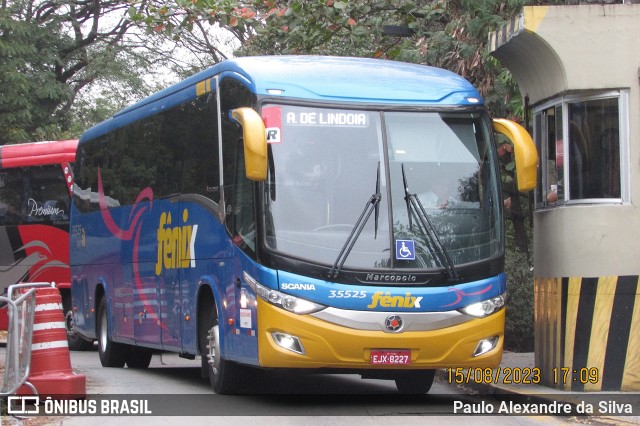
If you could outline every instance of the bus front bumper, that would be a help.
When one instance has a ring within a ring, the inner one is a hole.
[[[321,320],[309,315],[298,315],[276,307],[259,298],[257,310],[259,364],[263,367],[286,368],[393,369],[430,369],[454,367],[497,367],[501,360],[504,334],[505,312],[504,308],[489,317],[471,319],[460,324],[434,330],[389,333],[382,331],[353,329]],[[410,363],[399,365],[372,364],[372,352],[377,350],[403,351],[410,354]],[[497,343],[493,349],[481,355],[474,356],[480,341],[497,337]],[[282,341],[292,342],[296,343],[289,349]]]

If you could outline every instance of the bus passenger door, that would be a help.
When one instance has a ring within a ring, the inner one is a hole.
[[[135,317],[136,309],[134,302],[134,285],[129,274],[123,274],[120,280],[111,280],[111,284],[113,288],[113,293],[111,299],[110,315],[113,322],[114,334],[122,338],[133,341],[134,337]],[[130,269],[130,265],[123,266],[123,271]],[[112,268],[112,265],[106,265]]]
[[[135,342],[144,346],[172,350],[179,350],[180,326],[175,317],[179,316],[180,291],[181,245],[184,235],[181,225],[181,203],[174,197],[157,200],[157,210],[142,238],[146,238],[150,249],[140,251],[139,258],[134,264],[138,265],[138,271],[134,273],[135,280],[134,291],[134,304]]]
[[[182,271],[185,266],[185,251],[188,244],[189,236],[187,230],[183,225],[183,219],[184,209],[182,203],[175,200],[167,200],[161,209],[157,233],[158,247],[157,261],[155,267],[155,273],[157,282],[156,317],[156,343],[166,350],[181,351],[181,323],[182,307],[181,288]]]
[[[182,309],[181,282],[181,273],[176,270],[170,273],[166,273],[163,278],[158,287],[159,295],[160,310],[159,314],[161,319],[160,323],[161,345],[164,350],[181,351],[181,331],[182,327],[181,323]]]
[[[246,175],[245,159],[243,141],[240,133],[236,133],[236,129],[228,129],[227,136],[231,142],[224,147],[235,152],[226,154],[231,158],[235,156],[234,167],[228,167],[225,183],[225,189],[230,188],[225,194],[228,211],[226,221],[226,225],[234,246],[234,254],[230,262],[230,267],[226,285],[227,295],[233,294],[233,298],[227,299],[233,301],[233,326],[228,329],[228,341],[227,348],[229,352],[233,352],[233,358],[242,362],[251,363],[257,361],[257,321],[255,295],[245,281],[243,271],[255,276],[255,269],[257,234],[256,211],[255,201],[256,197],[255,183],[248,179]]]
[[[160,305],[158,301],[158,279],[152,276],[141,276],[134,279],[133,292],[133,326],[135,343],[155,347],[160,345],[160,322],[161,318],[160,309]]]

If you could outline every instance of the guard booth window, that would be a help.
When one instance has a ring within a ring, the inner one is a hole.
[[[540,164],[536,197],[537,207],[548,207],[574,203],[594,203],[627,201],[622,182],[625,171],[625,160],[621,155],[626,145],[626,137],[627,92],[609,92],[605,94],[586,96],[568,96],[536,109],[534,117],[534,134],[540,157]]]

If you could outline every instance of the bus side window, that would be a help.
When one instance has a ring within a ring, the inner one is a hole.
[[[182,178],[182,193],[187,194],[193,193],[202,195],[219,204],[220,198],[219,156],[217,121],[218,117],[215,95],[211,93],[206,96],[202,96],[191,103],[189,115],[189,125],[187,130],[186,145],[184,155],[185,161]]]
[[[0,224],[5,225],[18,225],[21,221],[20,209],[21,199],[20,191],[22,190],[22,168],[15,168],[13,169],[5,169],[2,174],[2,186],[0,186]]]
[[[253,197],[253,183],[246,178],[244,160],[244,153],[241,127],[224,118],[223,122],[224,166],[224,189],[226,208],[226,227],[235,244],[252,255],[255,253],[255,209]]]
[[[252,100],[250,91],[238,81],[227,77],[220,83],[222,113],[219,117],[222,121],[223,165],[223,179],[227,229],[236,245],[255,258],[256,236],[254,195],[253,191],[254,183],[246,178],[243,143],[242,138],[242,127],[230,118],[229,114],[234,109],[251,105]]]
[[[21,221],[21,216],[19,211],[15,203],[11,203],[6,206],[3,218],[3,225],[18,225]]]

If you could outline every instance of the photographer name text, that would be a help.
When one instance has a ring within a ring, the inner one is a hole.
[[[543,402],[521,403],[510,401],[503,401],[498,405],[491,404],[486,402],[476,403],[465,403],[461,401],[454,401],[454,414],[505,414],[509,415],[522,414],[526,415],[530,414],[535,415],[563,415],[584,414],[589,415],[593,414],[604,415],[630,415],[634,414],[632,404],[626,403],[620,403],[616,401],[609,400],[605,401],[601,401],[596,404],[589,403],[582,401],[576,404],[556,401]]]

